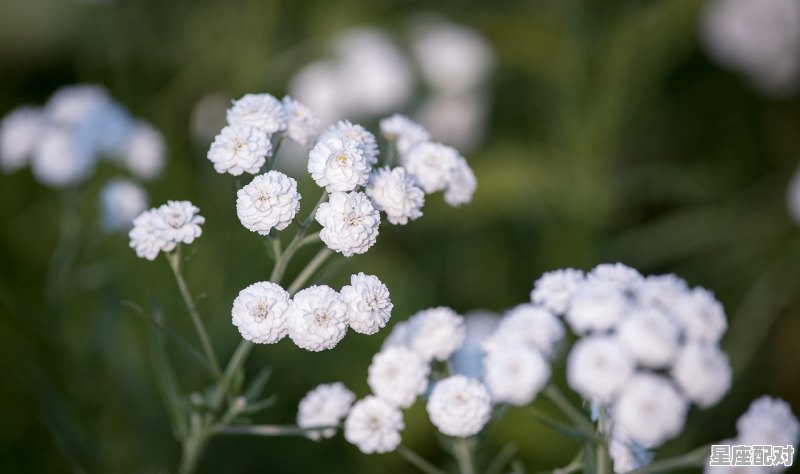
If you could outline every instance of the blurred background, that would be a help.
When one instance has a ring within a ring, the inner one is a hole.
[[[463,314],[477,309],[498,313],[527,300],[533,281],[546,271],[569,266],[586,270],[601,262],[624,262],[645,274],[675,273],[714,292],[727,310],[731,327],[722,342],[734,366],[734,388],[717,407],[691,411],[685,435],[659,450],[666,455],[735,435],[735,420],[760,393],[783,397],[800,412],[800,364],[796,340],[800,330],[800,192],[788,191],[800,160],[800,96],[795,89],[800,51],[800,19],[772,22],[788,15],[740,12],[693,0],[366,1],[144,0],[4,0],[0,6],[0,116],[22,105],[43,105],[60,86],[83,83],[101,84],[121,106],[162,133],[166,160],[160,175],[144,177],[106,161],[74,186],[47,187],[27,168],[0,173],[0,472],[170,472],[181,454],[159,397],[154,371],[154,327],[124,302],[158,310],[169,327],[195,341],[167,263],[140,259],[128,247],[127,233],[109,229],[100,205],[101,189],[113,177],[129,176],[141,183],[152,207],[171,199],[191,199],[206,218],[203,236],[192,245],[187,275],[220,356],[225,361],[241,338],[230,321],[230,303],[242,287],[268,276],[271,264],[259,237],[240,226],[235,213],[235,178],[216,174],[205,155],[231,100],[250,92],[297,95],[326,121],[349,117],[377,132],[377,119],[401,111],[423,122],[439,140],[459,147],[474,169],[480,185],[471,204],[452,210],[437,196],[428,197],[423,218],[406,226],[382,225],[378,243],[369,253],[327,266],[320,276],[340,288],[352,272],[376,273],[392,291],[395,323],[428,306],[449,305]],[[331,352],[307,353],[286,342],[254,349],[246,370],[273,369],[266,391],[277,395],[276,403],[255,418],[262,423],[294,423],[298,399],[319,383],[342,381],[360,396],[367,394],[366,369],[388,331],[372,337],[351,334]],[[318,444],[303,438],[229,437],[214,437],[200,465],[200,472],[413,472],[397,454],[364,456],[340,437]],[[529,471],[566,465],[577,446],[525,414],[512,412],[487,433],[486,460],[513,438]],[[420,402],[406,414],[405,444],[445,467],[451,461],[440,449]],[[202,372],[177,344],[167,345],[185,394],[207,382]],[[280,162],[300,180],[306,210],[317,194],[303,170],[302,149],[283,148]],[[779,45],[777,54],[765,43],[748,48],[741,17],[763,29],[751,35]]]

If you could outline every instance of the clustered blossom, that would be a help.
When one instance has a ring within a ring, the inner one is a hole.
[[[256,177],[237,192],[236,210],[240,221],[244,227],[261,235],[268,235],[272,229],[283,230],[291,223],[299,210],[301,197],[297,190],[297,184],[295,180],[277,171],[270,171]]]
[[[311,150],[308,162],[308,171],[314,181],[329,192],[348,192],[366,184],[371,168],[371,163],[363,148],[357,140],[348,138],[342,134],[336,133],[325,133]]]
[[[11,173],[30,165],[35,178],[44,185],[59,187],[76,185],[91,177],[101,156],[123,166],[139,179],[151,179],[157,177],[163,168],[166,150],[162,135],[149,124],[131,117],[126,109],[112,99],[103,87],[96,85],[76,85],[61,88],[54,93],[44,107],[22,106],[6,115],[0,123],[0,171]]]
[[[375,171],[370,177],[366,192],[367,196],[371,199],[376,209],[385,213],[388,221],[392,224],[406,225],[409,220],[415,220],[423,215],[420,209],[424,206],[425,192],[416,184],[416,180],[409,174],[405,168],[399,167],[391,168],[386,167]]]
[[[287,312],[290,301],[290,295],[277,284],[269,282],[257,282],[243,289],[235,299],[233,303],[232,314],[232,322],[238,329],[243,338],[258,344],[269,344],[276,343],[287,334]]]
[[[411,406],[418,396],[424,392],[428,385],[429,366],[423,358],[415,352],[405,347],[398,346],[385,348],[374,356],[368,371],[368,383],[374,394],[378,397],[401,408],[407,408]]]
[[[463,343],[465,336],[464,318],[448,307],[438,307],[420,311],[406,321],[395,326],[392,332],[385,342],[385,346],[392,346],[396,345],[405,346],[415,351],[427,361],[435,360],[446,361]]]
[[[444,434],[456,437],[466,437],[474,435],[481,431],[490,418],[492,405],[490,393],[480,381],[460,375],[454,375],[439,381],[434,387],[427,404],[427,412],[432,423]]]
[[[521,344],[501,346],[488,351],[484,363],[485,371],[484,376],[485,382],[495,402],[506,402],[513,405],[525,405],[531,402],[550,378],[550,368],[546,360],[538,350]]]
[[[361,192],[354,191],[349,193],[331,193],[328,202],[321,203],[315,215],[315,219],[322,227],[320,238],[329,248],[347,257],[357,254],[365,253],[377,240],[380,219],[379,212],[375,209],[367,196]]]
[[[294,295],[289,308],[287,317],[289,325],[289,336],[298,347],[314,352],[334,348],[344,337],[348,327],[348,307],[344,302],[340,294],[326,285],[314,285],[300,291]]]
[[[297,419],[298,426],[302,428],[327,427],[324,429],[307,431],[306,436],[314,441],[318,441],[324,438],[332,438],[336,433],[336,427],[348,413],[355,399],[355,395],[340,382],[328,384],[321,384],[307,394],[299,403]]]
[[[390,452],[397,448],[401,439],[400,433],[404,428],[402,413],[397,407],[379,398],[372,396],[368,396],[354,404],[345,421],[344,432],[345,439],[359,448],[364,454]]]
[[[129,231],[130,245],[139,257],[153,261],[160,252],[170,252],[180,243],[190,244],[203,233],[201,226],[205,222],[205,218],[198,214],[199,209],[188,201],[169,201],[162,206],[145,211],[133,220],[133,228]]]

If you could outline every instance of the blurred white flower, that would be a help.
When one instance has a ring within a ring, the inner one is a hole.
[[[428,385],[429,366],[417,353],[405,347],[398,346],[384,348],[374,356],[368,370],[368,383],[374,394],[379,398],[401,408],[407,408],[411,406],[419,395],[425,391]]]
[[[559,342],[563,339],[565,333],[563,325],[552,313],[541,307],[527,303],[519,305],[505,313],[493,334],[485,340],[483,345],[485,350],[490,351],[496,348],[518,344],[523,344],[537,350],[547,357],[551,356]]]
[[[129,230],[133,224],[133,220],[147,208],[147,193],[143,188],[131,180],[120,178],[115,178],[106,183],[100,193],[100,200],[103,226],[110,230]]]
[[[454,148],[437,143],[425,142],[413,147],[407,154],[400,156],[400,164],[406,169],[408,173],[415,177],[422,189],[428,194],[445,190],[450,182],[451,176],[457,166],[461,155]]]
[[[201,226],[205,221],[205,217],[198,215],[199,209],[188,201],[179,201],[169,200],[168,202],[157,209],[157,218],[154,223],[161,237],[176,244],[181,243],[190,244],[203,233]]]
[[[614,337],[610,336],[589,336],[578,340],[572,348],[567,360],[567,379],[569,386],[587,400],[595,400],[601,402],[609,402],[618,394],[629,381],[634,371],[634,362]]]
[[[377,141],[374,135],[362,126],[346,120],[341,120],[326,128],[320,138],[322,140],[328,136],[335,136],[342,137],[347,140],[356,142],[367,162],[371,166],[377,163],[378,150]]]
[[[598,280],[617,285],[624,290],[630,289],[643,280],[643,277],[637,270],[621,263],[613,264],[599,264],[586,274],[587,281],[593,281]]]
[[[607,331],[612,329],[629,311],[628,299],[621,289],[617,285],[596,280],[583,284],[574,294],[564,317],[576,334]]]
[[[627,434],[631,441],[635,442],[646,448],[656,447],[680,433],[684,425],[688,404],[671,382],[665,377],[648,373],[641,373],[636,375],[626,384],[613,408],[613,420]]]
[[[467,93],[455,95],[435,95],[428,98],[413,115],[430,133],[435,140],[454,146],[462,150],[470,151],[475,149],[483,139],[486,133],[489,108],[489,101],[484,93]]]
[[[405,116],[400,114],[393,114],[395,115],[381,119],[379,124],[381,133],[387,141],[394,143],[399,155],[404,155],[416,145],[431,140],[430,134],[424,127]]]
[[[303,146],[307,146],[312,142],[319,132],[320,120],[312,111],[309,107],[290,96],[285,96],[282,101],[283,106],[287,116],[288,121],[287,136],[292,140]]]
[[[245,125],[254,127],[267,135],[267,140],[273,134],[282,132],[286,130],[288,126],[288,118],[281,101],[269,94],[247,94],[240,99],[233,101],[232,105],[227,112],[227,118],[228,124],[233,126],[240,125]]]
[[[307,166],[308,172],[317,185],[324,188],[329,192],[348,192],[366,184],[371,170],[371,166],[360,142],[337,133],[324,133],[310,151]]]
[[[238,329],[243,338],[256,344],[272,344],[277,342],[288,333],[287,320],[287,312],[290,301],[290,295],[283,288],[273,282],[257,282],[241,290],[234,300],[232,310],[232,322]]]
[[[427,412],[432,423],[445,435],[457,437],[467,437],[477,434],[483,428],[490,418],[492,401],[489,391],[480,381],[460,375],[454,375],[441,380],[435,384],[427,404]]]
[[[445,202],[454,207],[457,207],[470,202],[477,187],[477,180],[473,171],[463,157],[459,157],[449,179],[444,195]]]
[[[642,308],[650,308],[675,316],[675,306],[676,302],[683,300],[686,294],[689,290],[687,284],[684,280],[673,274],[666,274],[664,275],[650,275],[639,281],[634,283],[632,293],[637,305]]]
[[[340,193],[336,192],[331,194],[328,202],[322,203],[316,212],[315,219],[324,227],[320,232],[320,238],[329,248],[348,257],[366,252],[376,241],[380,222],[379,212],[373,207],[369,199],[365,194],[360,192]]]
[[[386,167],[374,171],[370,176],[366,189],[366,193],[372,201],[377,210],[385,212],[388,220],[391,224],[405,225],[410,220],[415,220],[422,215],[421,209],[424,204],[425,192],[417,186],[416,181],[403,167],[396,167],[392,169]]]
[[[34,176],[40,183],[50,186],[59,187],[69,186],[77,184],[88,178],[94,170],[97,160],[89,142],[69,128],[61,127],[50,127],[38,140],[31,163],[31,169]]]
[[[313,285],[298,292],[293,298],[287,313],[287,318],[289,326],[289,336],[298,347],[311,351],[316,352],[333,348],[345,336],[348,325],[348,308],[339,293],[325,285]]]
[[[64,86],[53,93],[47,103],[45,110],[49,120],[57,124],[73,126],[79,124],[90,116],[96,113],[112,101],[105,88],[99,85],[87,84]]]
[[[398,408],[385,401],[373,396],[368,396],[355,403],[345,421],[344,434],[346,440],[355,445],[365,454],[390,452],[395,450],[401,441],[400,433],[404,428],[402,413]]]
[[[780,96],[792,91],[796,87],[800,70],[800,3],[795,0],[714,0],[708,5],[702,25],[702,37],[709,52],[718,62],[725,66],[745,74],[764,93]]]
[[[687,398],[703,408],[716,404],[729,390],[732,376],[731,369],[728,359],[724,352],[716,346],[708,344],[696,343],[690,343],[680,351],[671,372],[673,377]]]
[[[677,300],[672,302],[675,314],[684,331],[686,338],[690,341],[717,343],[721,338],[727,329],[727,319],[723,308],[710,291],[700,287],[696,287]]]
[[[485,370],[484,380],[495,402],[504,402],[520,406],[530,403],[544,386],[550,378],[550,368],[547,362],[538,350],[521,344],[499,346],[487,351],[484,362]]]
[[[542,275],[539,279],[535,281],[530,296],[532,302],[547,309],[557,315],[563,315],[569,305],[570,301],[574,294],[584,282],[584,276],[583,272],[573,269],[563,269],[548,272]]]
[[[236,210],[240,221],[244,227],[261,235],[268,235],[272,229],[283,230],[291,223],[299,210],[301,197],[297,190],[297,184],[294,179],[282,173],[273,170],[255,177],[251,182],[237,191]]]
[[[46,122],[41,109],[33,107],[23,106],[8,113],[0,122],[0,169],[5,173],[12,173],[29,164],[37,144],[46,132]]]
[[[464,318],[448,307],[437,307],[421,311],[412,316],[404,325],[397,325],[385,343],[387,345],[404,345],[416,351],[427,361],[435,359],[441,361],[447,360],[451,354],[461,347],[465,337]]]
[[[214,165],[215,170],[219,173],[228,173],[237,176],[245,172],[252,174],[257,174],[268,158],[272,155],[272,147],[267,135],[255,127],[247,125],[231,125],[223,128],[211,144],[208,154],[208,158]]]
[[[329,426],[333,427],[320,430],[307,431],[306,436],[316,442],[324,438],[332,438],[336,433],[336,426],[348,413],[356,396],[340,382],[328,384],[321,384],[307,394],[299,403],[297,419],[298,427],[307,428]]]
[[[668,365],[673,361],[679,346],[680,330],[675,321],[661,311],[651,308],[635,309],[631,315],[621,321],[617,329],[618,339],[630,355],[641,365],[651,368],[660,368]]]
[[[163,237],[157,225],[160,220],[157,209],[150,209],[137,216],[133,221],[133,228],[129,231],[130,247],[134,249],[138,257],[153,261],[161,251],[168,252],[175,248],[176,243]]]
[[[794,220],[797,225],[800,225],[800,166],[791,179],[787,192],[787,205],[790,217]]]
[[[767,396],[762,396],[751,404],[746,412],[738,419],[736,424],[738,432],[737,440],[742,444],[751,445],[768,445],[783,446],[790,445],[797,448],[800,437],[800,423],[793,413],[790,405],[784,400]]]
[[[133,125],[122,147],[122,159],[125,166],[138,178],[148,180],[157,177],[165,166],[166,145],[162,135],[154,126],[142,121],[137,121]]]
[[[348,315],[349,325],[356,332],[369,335],[376,333],[379,329],[383,328],[390,319],[393,306],[388,289],[376,276],[359,273],[350,276],[350,285],[344,286],[341,290],[341,294],[349,309]]]
[[[347,115],[346,107],[342,98],[338,68],[335,60],[321,60],[310,63],[303,67],[291,80],[289,87],[291,95],[309,106],[317,115],[323,124],[327,124]]]

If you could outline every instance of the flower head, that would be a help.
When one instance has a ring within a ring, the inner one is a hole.
[[[634,362],[621,346],[616,339],[610,336],[589,336],[581,339],[575,343],[567,359],[567,381],[572,388],[586,399],[607,402],[612,400],[626,384],[634,372]]]
[[[366,184],[371,169],[371,165],[362,148],[356,140],[348,138],[342,134],[336,133],[326,133],[321,136],[309,154],[308,171],[314,181],[329,192],[344,192],[351,191]]]
[[[205,218],[197,213],[200,210],[189,201],[175,201],[171,200],[157,209],[155,224],[161,238],[176,243],[181,243],[190,244],[203,233],[200,226],[205,223]]]
[[[550,378],[550,368],[545,359],[538,350],[521,344],[499,346],[488,351],[484,361],[485,371],[484,380],[495,402],[505,402],[515,405],[525,405],[531,402]]]
[[[368,396],[355,403],[345,421],[344,434],[346,440],[355,445],[365,454],[390,452],[395,450],[400,443],[401,439],[400,432],[404,429],[404,425],[401,411],[393,405],[379,398],[372,396]]]
[[[477,188],[477,180],[473,171],[463,157],[459,156],[448,180],[446,189],[444,195],[445,202],[454,207],[457,207],[470,202],[474,193]]]
[[[671,363],[675,356],[679,347],[680,335],[680,328],[670,316],[661,311],[650,308],[644,308],[635,310],[618,324],[617,331],[618,339],[630,355],[642,366],[653,368],[661,368]]]
[[[421,209],[424,204],[424,191],[416,185],[416,181],[404,168],[398,167],[391,169],[386,167],[377,170],[371,174],[366,190],[367,194],[374,204],[375,208],[386,213],[387,219],[390,223],[404,225],[410,220],[414,220],[423,215]]]
[[[280,286],[271,282],[257,282],[241,290],[233,302],[232,315],[232,322],[238,329],[243,338],[258,344],[269,344],[276,343],[288,333],[287,320],[287,312],[290,300],[289,294]]]
[[[784,400],[767,396],[763,396],[752,402],[747,411],[737,420],[738,440],[741,444],[760,445],[797,446],[800,439],[800,423],[793,413],[790,405]]]
[[[409,173],[415,177],[423,190],[429,194],[446,189],[450,183],[452,174],[459,165],[460,154],[454,148],[433,142],[423,142],[416,145],[404,155],[400,155],[400,163]]]
[[[81,182],[88,178],[94,170],[97,160],[91,143],[82,134],[78,134],[70,128],[54,126],[49,128],[38,140],[31,162],[31,169],[35,178],[43,184],[57,187],[70,186]]]
[[[732,374],[728,359],[724,352],[716,346],[708,344],[689,343],[679,353],[671,372],[673,377],[685,395],[692,401],[705,408],[716,404],[730,388]]]
[[[411,406],[419,395],[423,393],[428,385],[429,366],[418,354],[407,348],[400,346],[386,347],[374,356],[368,371],[368,384],[376,396],[400,408],[407,408]]]
[[[445,435],[459,437],[467,437],[477,434],[489,420],[491,413],[491,397],[489,392],[483,384],[477,380],[460,375],[455,375],[438,381],[432,391],[427,404],[427,411],[432,423]]]
[[[375,333],[386,325],[391,316],[393,305],[391,301],[388,289],[376,276],[359,273],[351,276],[351,284],[342,288],[341,293],[343,298],[349,309],[348,317],[350,327],[356,332],[369,335]]]
[[[208,158],[214,165],[215,170],[219,173],[228,173],[237,176],[245,172],[252,174],[257,173],[266,162],[266,158],[272,155],[272,146],[266,134],[258,128],[244,124],[225,126],[216,137],[208,152]]]
[[[380,120],[380,129],[381,133],[385,139],[395,144],[398,154],[404,155],[417,144],[424,142],[430,141],[431,137],[428,131],[422,126],[403,115],[397,114]]]
[[[281,102],[273,96],[269,94],[247,94],[241,98],[234,101],[227,113],[227,120],[230,125],[245,125],[254,127],[261,131],[269,140],[269,135],[282,132],[286,130],[288,125],[288,120],[287,115]]]
[[[28,164],[31,159],[37,143],[45,132],[46,123],[41,109],[32,107],[19,107],[6,115],[0,122],[0,170],[6,173],[10,173],[22,168]]]
[[[122,158],[125,165],[134,175],[142,179],[152,179],[158,176],[164,167],[165,162],[166,144],[161,133],[151,125],[145,122],[139,121],[132,126],[122,148]]]
[[[386,345],[404,345],[414,350],[428,361],[435,359],[442,361],[447,360],[451,354],[461,347],[465,337],[464,318],[456,313],[452,309],[445,307],[438,307],[420,311],[413,316],[403,325],[397,325],[391,336],[387,338]]]
[[[143,188],[134,182],[123,178],[115,178],[106,183],[100,194],[100,199],[104,228],[111,230],[130,229],[134,218],[143,212],[147,207],[147,194]]]
[[[574,294],[580,287],[584,281],[584,277],[583,272],[573,269],[562,269],[548,272],[542,275],[535,283],[530,295],[531,299],[533,303],[544,307],[557,315],[562,315],[566,311],[571,299]]]
[[[517,344],[522,344],[537,350],[546,356],[551,356],[557,345],[563,338],[565,333],[563,325],[550,311],[532,304],[521,304],[507,312],[500,321],[494,332],[483,343],[484,349],[488,351],[497,348]]]
[[[320,238],[331,249],[342,254],[347,257],[365,252],[376,242],[380,220],[379,212],[373,207],[368,197],[363,192],[337,193],[330,194],[329,201],[321,204],[316,212],[315,219],[324,227],[320,232]]]
[[[612,329],[629,311],[628,299],[618,286],[613,284],[595,280],[591,282],[586,282],[575,292],[566,313],[565,318],[575,333],[582,334],[595,331],[606,331]]]
[[[236,209],[240,221],[244,227],[261,235],[268,235],[272,229],[283,230],[292,222],[300,208],[300,195],[297,191],[297,184],[295,180],[280,172],[272,170],[262,175],[257,176],[248,184],[237,191]]]
[[[321,384],[307,394],[299,403],[297,421],[299,427],[306,428],[337,425],[348,413],[356,396],[340,382],[328,384]],[[323,438],[330,438],[334,436],[337,428],[326,428],[328,429],[308,431],[305,436],[317,442]]]
[[[175,248],[176,243],[163,237],[156,224],[160,219],[157,209],[150,209],[137,216],[133,221],[133,228],[129,231],[130,247],[134,249],[137,256],[151,261],[154,260],[161,251],[170,251]]]
[[[348,325],[348,308],[339,293],[325,285],[314,285],[298,292],[292,300],[287,313],[287,317],[289,328],[289,336],[298,347],[315,352],[333,348],[345,336]]]
[[[647,373],[641,373],[634,376],[622,391],[614,409],[614,421],[629,437],[633,441],[647,448],[655,447],[680,433],[684,425],[688,404],[671,382],[663,376]]]
[[[332,136],[339,136],[346,140],[355,142],[369,166],[373,166],[377,163],[378,151],[377,141],[374,135],[359,124],[354,124],[346,120],[342,120],[330,126],[325,130],[319,140]]]
[[[320,119],[314,115],[309,107],[290,96],[285,96],[282,101],[283,107],[286,113],[288,121],[287,136],[292,140],[301,145],[306,146],[317,136],[320,125]]]

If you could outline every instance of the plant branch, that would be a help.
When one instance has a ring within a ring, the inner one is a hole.
[[[649,465],[630,472],[630,474],[652,474],[672,471],[681,468],[698,467],[702,467],[710,454],[710,445],[705,445],[701,447],[682,455],[677,456],[657,461]]]
[[[301,436],[310,432],[328,429],[337,429],[337,426],[325,426],[303,427],[292,425],[241,425],[239,426],[219,426],[213,429],[213,433],[217,434],[240,435],[269,436]]]
[[[453,444],[453,454],[458,464],[460,474],[476,474],[476,470],[474,462],[471,443],[469,439],[465,438],[455,438]]]
[[[318,252],[294,280],[287,290],[290,295],[294,295],[308,280],[333,253],[329,248],[324,247],[318,251]]]
[[[445,472],[437,468],[417,453],[403,445],[399,445],[397,448],[397,452],[410,463],[426,474],[446,474]]]
[[[549,399],[580,429],[587,433],[594,433],[594,428],[592,424],[579,410],[574,407],[558,388],[554,385],[550,384],[543,390],[543,394]]]

